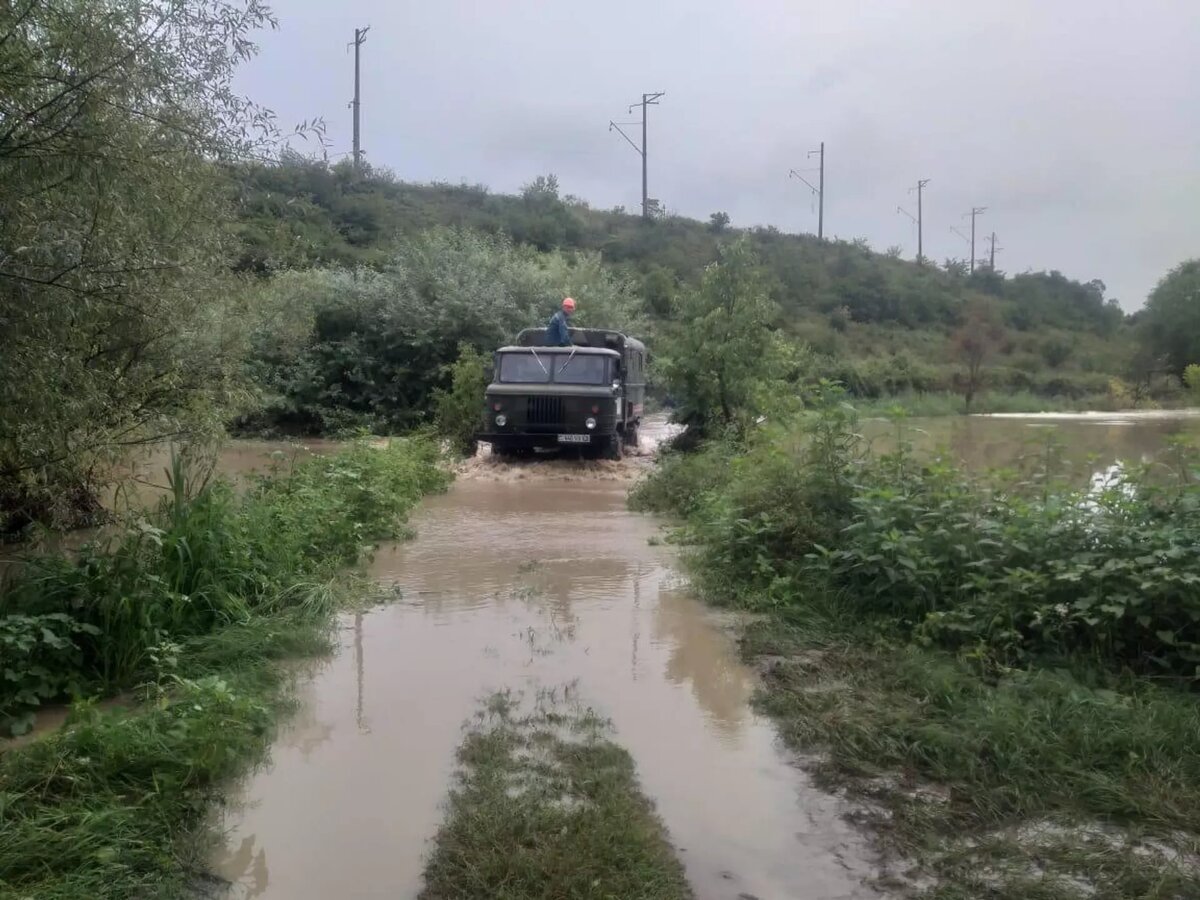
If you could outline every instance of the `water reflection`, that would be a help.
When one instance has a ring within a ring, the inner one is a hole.
[[[216,863],[229,883],[228,896],[233,900],[251,900],[264,894],[269,884],[269,876],[264,849],[256,847],[256,835],[249,835],[241,840],[236,847],[222,851]]]

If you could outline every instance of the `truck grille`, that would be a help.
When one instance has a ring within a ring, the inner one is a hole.
[[[556,425],[563,422],[563,401],[561,397],[549,396],[533,396],[527,398],[527,423],[531,425]]]

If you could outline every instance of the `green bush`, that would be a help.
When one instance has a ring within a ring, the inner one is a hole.
[[[692,463],[669,463],[638,490],[638,502],[685,514],[700,584],[714,595],[749,605],[787,606],[805,603],[815,595],[836,597],[840,608],[920,639],[974,652],[1003,665],[1074,655],[1108,667],[1200,678],[1200,489],[1194,478],[1195,460],[1184,457],[1174,480],[1132,469],[1111,482],[1076,490],[1042,474],[1020,482],[979,482],[942,460],[920,465],[905,451],[877,458],[864,449],[855,433],[854,415],[828,396],[795,428],[761,432],[738,454],[710,447]]]
[[[485,393],[488,381],[487,368],[489,357],[465,343],[460,345],[458,359],[449,367],[450,377],[450,390],[437,389],[434,393],[434,406],[438,432],[449,441],[454,451],[464,456],[472,456],[476,448],[476,435],[479,431]]]
[[[407,513],[425,493],[444,488],[448,478],[437,466],[437,449],[429,440],[404,440],[382,449],[359,443],[338,455],[315,457],[257,480],[240,496],[227,481],[213,480],[191,494],[185,467],[177,459],[171,474],[172,491],[153,515],[133,523],[116,535],[85,546],[74,556],[44,555],[27,560],[0,600],[0,636],[24,655],[5,655],[0,694],[0,724],[24,725],[29,711],[41,703],[76,692],[107,692],[131,686],[153,669],[155,649],[262,615],[274,615],[322,600],[321,587],[341,566],[358,560],[377,540],[401,534]]]
[[[318,269],[283,273],[256,290],[255,305],[261,319],[251,338],[252,352],[247,374],[260,393],[260,408],[237,423],[242,429],[321,433],[347,426],[390,432],[425,424],[435,389],[449,389],[453,364],[464,344],[486,354],[512,340],[521,328],[542,326],[567,293],[580,301],[575,324],[641,330],[640,307],[633,281],[602,265],[598,255],[538,252],[505,238],[459,229],[439,229],[408,238],[395,246],[381,269]]]
[[[944,463],[920,467],[902,455],[867,464],[853,502],[854,510],[831,548],[817,547],[805,558],[804,570],[868,613],[881,614],[925,638],[956,647],[977,645],[1008,665],[1032,656],[1083,654],[1113,665],[1193,677],[1200,675],[1200,582],[1200,491],[1188,483],[1164,489],[1137,474],[1083,491],[1057,487],[1028,496],[1014,488],[985,488]]]

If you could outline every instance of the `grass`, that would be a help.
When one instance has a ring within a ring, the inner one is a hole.
[[[80,898],[186,897],[203,883],[206,853],[211,843],[208,813],[226,782],[264,759],[277,720],[290,708],[289,683],[277,661],[328,651],[333,616],[351,589],[344,569],[368,552],[374,540],[406,533],[405,516],[424,493],[444,487],[448,479],[436,469],[436,454],[426,442],[395,442],[388,450],[358,447],[277,473],[241,495],[216,482],[192,492],[178,490],[158,510],[112,541],[85,549],[76,558],[44,559],[28,567],[0,600],[0,625],[18,623],[6,632],[25,657],[5,657],[5,675],[16,674],[18,690],[0,696],[9,712],[56,700],[68,687],[76,697],[93,698],[128,689],[141,702],[128,709],[102,713],[90,699],[78,700],[63,730],[0,751],[0,898]],[[54,654],[26,638],[32,622],[59,622],[63,616],[87,626],[87,631],[52,637]],[[46,669],[49,661],[67,670]]]
[[[760,706],[776,720],[786,744],[820,760],[813,768],[826,785],[845,787],[869,809],[865,818],[891,852],[915,862],[921,874],[935,882],[921,896],[939,900],[977,897],[1116,900],[1200,897],[1200,713],[1193,696],[1135,679],[1120,687],[1093,687],[1067,672],[1019,670],[985,679],[971,663],[946,653],[893,641],[866,624],[848,626],[833,609],[822,613],[819,603],[758,618],[744,633],[743,653],[765,673]]]
[[[609,724],[571,701],[568,692],[539,695],[531,710],[522,711],[519,699],[509,694],[496,694],[484,706],[460,749],[458,782],[450,797],[448,818],[438,834],[426,870],[423,900],[527,900],[532,898],[654,900],[692,897],[681,866],[650,803],[640,791],[630,754],[608,739]]]
[[[284,708],[281,682],[265,667],[226,678],[179,679],[153,702],[129,712],[105,713],[77,705],[72,721],[59,732],[0,755],[0,897],[75,900],[81,898],[186,897],[200,877],[209,840],[205,832],[208,808],[218,799],[222,784],[265,755],[276,718]]]

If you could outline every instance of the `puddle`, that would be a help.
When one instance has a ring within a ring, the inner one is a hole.
[[[228,816],[228,849],[216,866],[240,898],[416,897],[429,844],[441,821],[464,724],[483,697],[498,689],[527,690],[574,681],[584,701],[613,721],[616,740],[633,754],[644,791],[656,802],[699,900],[875,897],[862,881],[877,874],[864,840],[843,818],[843,801],[817,791],[779,747],[772,726],[748,707],[755,678],[739,661],[732,641],[707,610],[682,589],[668,548],[649,544],[658,525],[625,509],[626,482],[552,479],[509,480],[463,479],[446,495],[427,500],[416,520],[418,540],[380,551],[372,575],[401,592],[401,600],[345,620],[341,652],[302,686],[303,709],[276,743],[271,766],[253,777]]]

